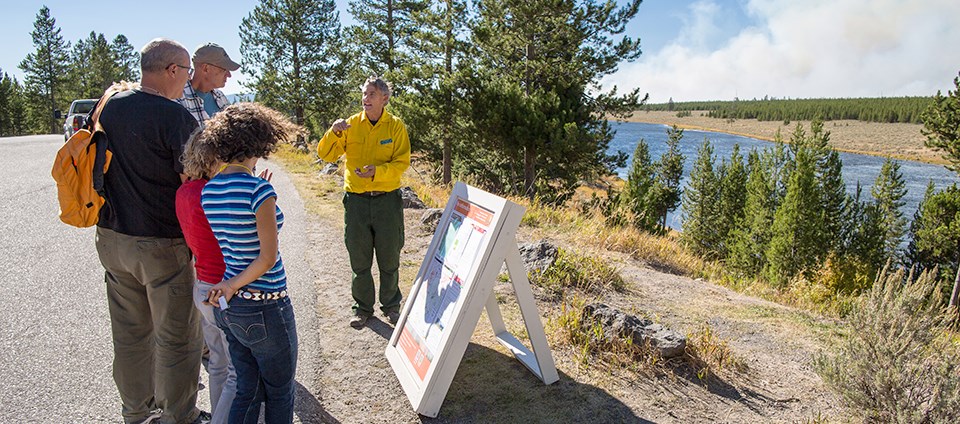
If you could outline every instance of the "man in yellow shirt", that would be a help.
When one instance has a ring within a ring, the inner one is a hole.
[[[335,162],[345,154],[346,158],[344,207],[345,227],[345,241],[352,269],[352,294],[355,301],[350,325],[355,328],[361,328],[374,311],[375,299],[374,283],[371,272],[373,257],[375,251],[380,275],[379,301],[381,310],[391,324],[397,323],[402,295],[398,287],[400,254],[404,241],[404,227],[401,195],[399,191],[401,176],[410,164],[410,144],[405,126],[402,121],[385,110],[391,93],[390,85],[383,79],[372,76],[361,86],[363,110],[347,119],[337,119],[318,144],[318,158],[328,162]]]

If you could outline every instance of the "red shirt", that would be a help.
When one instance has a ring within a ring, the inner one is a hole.
[[[176,193],[176,214],[186,242],[196,258],[195,266],[197,278],[202,281],[215,284],[221,282],[225,271],[224,260],[218,243],[201,206],[201,192],[207,180],[191,180],[182,184]]]

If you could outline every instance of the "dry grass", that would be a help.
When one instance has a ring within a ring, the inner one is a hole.
[[[334,178],[317,178],[320,168],[316,163],[316,157],[314,153],[303,153],[287,144],[282,144],[270,158],[283,163],[284,167],[300,191],[305,206],[308,211],[324,218],[342,224],[342,205],[338,202],[330,202],[331,199],[336,199],[343,195],[342,179]]]
[[[739,373],[745,373],[748,369],[746,362],[735,354],[727,342],[719,337],[709,325],[704,324],[696,331],[687,335],[687,350],[686,355],[689,362],[693,364],[697,376],[701,381],[706,380],[712,375],[729,370]]]
[[[872,123],[850,120],[839,120],[824,122],[824,130],[831,132],[830,145],[840,151],[890,157],[942,165],[947,163],[938,152],[924,146],[925,137],[920,131],[923,125],[898,123]],[[808,129],[811,121],[793,121],[786,125],[782,121],[732,120],[705,117],[705,111],[693,111],[691,116],[677,117],[676,112],[658,111],[641,111],[633,114],[627,121],[676,125],[681,128],[728,133],[773,141],[778,129],[786,140],[799,122]]]

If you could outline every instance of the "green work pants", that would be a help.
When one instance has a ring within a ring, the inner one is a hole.
[[[141,422],[155,408],[162,409],[161,423],[181,423],[193,421],[201,412],[196,408],[202,344],[199,313],[193,304],[193,287],[195,276],[190,251],[182,238],[174,239],[130,236],[97,227],[96,246],[104,270],[114,349],[113,375],[122,400],[122,415],[126,423]]]
[[[400,252],[404,242],[404,227],[402,201],[399,189],[373,197],[347,192],[343,197],[345,224],[345,242],[352,268],[352,293],[355,303],[352,310],[359,314],[372,315],[376,299],[371,269],[375,252],[380,276],[379,298],[382,312],[399,309],[402,296],[398,286],[399,278]]]

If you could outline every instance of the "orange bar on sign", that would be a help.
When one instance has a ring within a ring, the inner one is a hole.
[[[421,381],[423,381],[430,365],[430,361],[418,343],[410,333],[405,324],[398,342],[417,373]]]
[[[465,200],[458,198],[457,204],[455,206],[455,210],[465,216],[470,218],[484,227],[489,227],[492,221],[493,214],[489,211],[473,204]]]

